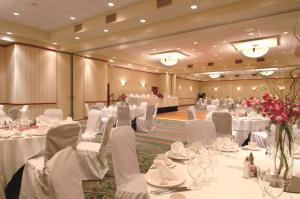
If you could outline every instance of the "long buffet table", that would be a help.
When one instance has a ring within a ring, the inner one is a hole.
[[[166,96],[162,98],[155,97],[149,96],[151,97],[132,97],[130,96],[128,101],[129,103],[129,105],[135,105],[139,106],[141,103],[142,102],[147,102],[149,106],[150,105],[154,105],[158,104],[158,113],[167,112],[178,111],[179,101],[178,97],[170,97]]]

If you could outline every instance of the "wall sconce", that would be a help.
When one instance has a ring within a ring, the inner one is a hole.
[[[239,91],[241,90],[241,87],[237,87],[236,90]]]
[[[281,91],[285,90],[285,86],[280,86],[277,88]]]
[[[120,83],[122,87],[126,85],[126,80],[120,80]]]
[[[182,86],[178,86],[178,89],[181,90],[182,88]]]
[[[255,91],[256,89],[256,87],[254,85],[252,88],[252,91]]]
[[[190,89],[191,92],[193,89],[191,85],[189,89]]]
[[[141,87],[145,88],[146,86],[146,82],[142,81],[141,83]]]
[[[218,87],[216,87],[215,86],[214,91],[218,91]]]

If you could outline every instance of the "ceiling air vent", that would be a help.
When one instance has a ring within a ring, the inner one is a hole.
[[[187,68],[193,68],[193,64],[189,64],[188,63]]]
[[[223,74],[219,77],[224,78],[226,76]]]
[[[157,8],[159,8],[172,4],[172,0],[157,0]]]
[[[74,32],[76,33],[82,31],[83,27],[83,25],[82,24],[78,24],[74,26]]]
[[[241,59],[237,59],[239,60],[235,60],[235,64],[239,64],[243,63],[243,60]]]
[[[113,13],[113,14],[106,15],[106,23],[110,23],[116,21],[117,17],[117,13]]]
[[[257,73],[253,73],[252,76],[257,76]]]
[[[233,75],[236,77],[240,77],[240,75],[238,74]]]
[[[264,62],[265,60],[265,58],[261,57],[263,58],[257,58],[257,60],[255,61],[260,62]]]
[[[206,65],[209,66],[214,66],[214,62],[210,62]]]

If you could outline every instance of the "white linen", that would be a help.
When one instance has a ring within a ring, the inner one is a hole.
[[[167,180],[176,180],[177,178],[177,176],[167,167],[163,161],[159,160],[153,160],[155,161],[154,163],[157,167],[157,169],[159,173],[160,178],[162,181]]]
[[[162,99],[155,96],[147,96],[149,97],[143,96],[145,97],[137,96],[129,96],[129,101],[128,101],[130,105],[135,105],[139,106],[141,103],[142,102],[147,102],[149,106],[150,105],[154,105],[158,104],[158,108],[169,107],[179,106],[179,101],[178,97],[176,97],[164,96]]]
[[[177,142],[172,143],[171,146],[170,152],[175,155],[177,155],[181,156],[186,157],[187,153],[186,155],[186,150],[182,142],[177,141]]]
[[[129,106],[119,106],[117,112],[117,126],[129,126],[131,125],[130,120],[130,110]]]
[[[207,105],[206,108],[207,112],[213,112],[217,110],[217,106],[215,105]]]
[[[146,132],[144,133],[152,132],[154,128],[153,127],[153,119],[154,109],[155,109],[153,105],[148,105],[150,106],[147,106],[146,116],[145,117],[143,116],[137,118],[136,122],[138,131],[141,132]]]
[[[207,186],[203,186],[198,190],[194,190],[190,191],[180,192],[181,198],[192,199],[197,199],[201,198],[210,199],[222,199],[220,198],[229,199],[255,199],[262,198],[262,192],[258,182],[257,178],[253,178],[247,179],[243,178],[243,161],[247,155],[248,156],[250,152],[246,150],[241,150],[237,153],[221,153],[218,157],[218,162],[217,166],[215,170],[215,175],[216,181],[211,183]],[[191,184],[192,180],[188,173],[186,165],[175,163],[177,166],[173,170],[174,173],[184,175],[186,180],[184,184],[179,185],[181,186],[187,186]],[[265,150],[259,151],[253,151],[255,159],[255,164],[258,165],[264,164],[268,161],[265,157]],[[300,194],[285,193],[279,198],[284,199],[291,199],[289,198],[298,199]],[[170,199],[171,194],[167,194],[158,196],[150,195],[152,199]],[[294,174],[300,171],[300,160],[295,160],[294,165]],[[158,188],[148,184],[148,191],[157,190]]]
[[[110,141],[112,148],[112,159],[113,161],[115,178],[117,186],[116,194],[116,198],[125,199],[145,199],[150,198],[148,194],[146,183],[143,175],[140,173],[137,158],[135,140],[135,134],[132,128],[128,126],[123,126],[112,129]]]
[[[88,114],[88,120],[87,118],[86,128],[84,134],[82,134],[82,139],[85,140],[91,140],[95,139],[97,133],[99,133],[100,126],[101,120],[101,111],[99,110],[91,110]]]
[[[205,145],[207,144],[211,144],[216,138],[216,131],[214,125],[211,121],[205,120],[192,120],[186,122],[186,138],[189,143],[196,142],[200,142]]]
[[[212,99],[211,101],[211,105],[215,105],[217,108],[219,105],[220,100],[218,99]]]
[[[100,143],[84,142],[80,142],[77,146],[78,162],[79,160],[80,171],[82,180],[98,180],[103,178],[107,172],[108,172],[109,168],[106,157],[106,153],[110,135],[111,130],[113,126],[113,119],[111,118],[107,121],[106,127],[102,138],[102,142]]]

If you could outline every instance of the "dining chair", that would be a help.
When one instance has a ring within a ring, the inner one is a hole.
[[[213,122],[206,120],[191,120],[186,122],[186,141],[189,143],[196,142],[200,142],[204,145],[212,144],[216,138],[216,130],[214,125]]]
[[[145,180],[144,175],[140,173],[139,168],[136,151],[135,134],[133,129],[129,126],[120,126],[112,129],[110,138],[110,142],[112,147],[112,157],[114,169],[115,179],[117,188],[116,193],[116,199],[149,199],[150,197],[148,193],[147,186]]]
[[[85,106],[86,116],[88,116],[90,109],[88,103],[84,103]]]
[[[117,110],[117,126],[129,126],[131,125],[130,120],[130,110],[129,106],[119,106]]]
[[[155,107],[153,105],[149,105],[148,107],[147,105],[146,117],[142,116],[138,117],[136,121],[138,130],[140,132],[148,133],[153,131],[153,118]]]
[[[101,111],[105,106],[104,103],[96,103],[96,107],[97,105]]]
[[[107,172],[108,172],[109,168],[106,157],[107,148],[108,146],[111,129],[113,128],[113,118],[109,118],[106,125],[105,131],[104,131],[101,143],[88,142],[82,141],[77,145],[77,152],[81,175],[82,180],[98,180],[103,179],[103,178]]]
[[[191,110],[190,109],[186,109],[187,116],[188,120],[194,120],[194,116]]]
[[[20,194],[20,199],[56,198],[59,199],[67,198],[82,199],[84,198],[77,156],[75,150],[77,145],[80,132],[80,125],[77,121],[73,123],[65,124],[50,128],[47,133],[46,138],[45,151],[43,155],[38,155],[27,161],[24,168],[22,179]]]
[[[189,109],[189,111],[190,109],[193,115],[194,120],[198,119],[197,118],[196,110],[194,106],[190,106]]]
[[[231,136],[233,135],[232,128],[232,117],[230,113],[226,112],[213,112],[212,115],[212,120],[215,126],[216,130],[218,136]]]
[[[19,119],[20,115],[20,108],[18,107],[13,107],[9,109],[8,116],[11,117],[12,120],[16,120]]]
[[[57,120],[63,120],[63,111],[60,109],[46,109],[43,114],[48,118],[50,119]]]
[[[88,114],[88,118],[87,120],[85,132],[81,135],[81,139],[87,141],[95,141],[96,137],[99,132],[100,126],[102,121],[101,120],[101,111],[99,110],[91,110]]]

